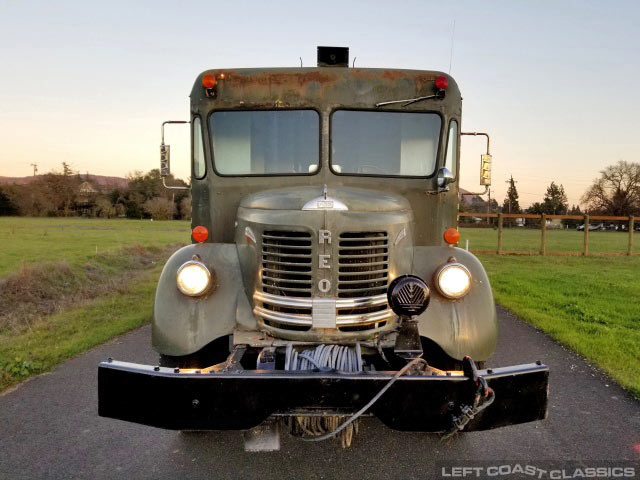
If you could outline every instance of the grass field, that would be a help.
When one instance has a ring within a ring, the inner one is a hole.
[[[189,222],[162,222],[115,220],[0,218],[0,241],[3,247],[0,251],[0,390],[34,374],[45,372],[61,361],[150,321],[155,288],[162,266],[170,254],[182,244],[189,243]]]
[[[503,251],[516,251],[537,253],[540,249],[541,230],[514,227],[503,229]],[[628,233],[620,231],[590,231],[589,236],[589,253],[613,252],[626,253],[628,244]],[[547,229],[546,235],[547,239],[547,252],[582,252],[585,233],[574,230],[559,230]],[[470,250],[497,250],[498,229],[488,228],[460,228],[461,237],[459,245],[464,248],[468,239]],[[640,232],[634,232],[634,245],[636,253],[640,253]]]
[[[33,374],[44,372],[63,360],[149,321],[156,282],[164,260],[179,243],[189,243],[189,226],[187,222],[159,222],[118,220],[0,218],[0,307],[0,390]],[[584,257],[480,255],[491,279],[496,301],[599,366],[635,395],[640,397],[640,257]],[[537,252],[540,231],[514,228],[505,230],[505,249]],[[590,232],[591,251],[626,251],[628,236],[621,232]],[[582,234],[574,231],[550,231],[548,235],[548,250],[577,251],[582,247]],[[460,246],[469,238],[471,249],[494,250],[498,233],[491,229],[463,229]],[[3,327],[3,317],[9,323]]]
[[[479,255],[489,275],[497,302],[600,367],[636,396],[640,396],[640,257],[503,256]],[[591,245],[601,251],[626,250],[627,235],[617,232],[590,232]],[[468,237],[471,249],[490,249],[496,234],[492,229],[461,229],[461,246]],[[508,237],[512,244],[504,249],[525,250],[526,245],[536,245],[540,232],[535,230],[512,229],[505,231],[505,241]],[[568,250],[583,237],[574,231],[556,231],[551,233],[556,250]]]
[[[46,261],[65,261],[73,265],[79,265],[90,259],[97,253],[102,253],[133,245],[160,246],[178,242],[189,243],[189,222],[177,221],[160,221],[117,219],[111,220],[73,218],[46,218],[0,217],[0,278],[24,264],[31,264]]]
[[[119,335],[150,322],[156,284],[162,265],[159,265],[145,275],[139,276],[129,290],[121,291],[116,294],[83,302],[75,307],[50,316],[45,321],[37,323],[30,329],[15,335],[0,335],[0,391],[32,375],[48,371],[59,363]]]

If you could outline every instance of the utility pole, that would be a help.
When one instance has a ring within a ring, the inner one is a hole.
[[[36,176],[38,170],[37,168],[37,164],[35,163],[31,163],[33,164],[29,164],[33,167],[33,176]]]
[[[490,210],[491,206],[491,189],[488,189],[488,195],[487,210],[487,214],[488,214],[492,211]],[[487,224],[490,224],[490,217],[487,216]]]
[[[509,215],[511,212],[511,197],[509,194],[509,190],[512,184],[515,186],[515,183],[519,183],[516,181],[514,181],[512,175],[510,179],[510,180],[505,181],[505,183],[509,184],[509,188],[507,192],[507,196],[509,204]]]

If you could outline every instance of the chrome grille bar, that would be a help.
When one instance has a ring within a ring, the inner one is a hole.
[[[339,244],[338,266],[339,270],[337,297],[341,298],[350,297],[373,296],[385,293],[388,282],[389,248],[387,232],[344,232],[340,235]],[[359,276],[355,279],[345,277],[348,276]]]
[[[310,232],[292,231],[264,231],[262,237],[262,263],[261,282],[263,292],[283,297],[312,297],[312,251],[311,236]]]

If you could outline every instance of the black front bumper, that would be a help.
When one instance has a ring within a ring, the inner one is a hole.
[[[100,363],[98,373],[99,415],[162,428],[181,430],[245,430],[259,425],[272,415],[283,415],[306,411],[328,411],[355,412],[375,396],[396,372],[370,372],[352,373],[332,372],[244,371],[229,373],[181,373],[171,369],[114,361]],[[390,428],[405,431],[436,432],[450,430],[453,416],[458,407],[469,403],[475,394],[473,381],[465,376],[440,376],[406,375],[399,378],[369,410]],[[546,417],[549,369],[540,363],[478,371],[495,393],[495,401],[470,422],[464,430],[482,430],[539,420]]]

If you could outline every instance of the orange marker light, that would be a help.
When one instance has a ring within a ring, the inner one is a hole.
[[[198,226],[193,229],[192,234],[193,239],[198,243],[202,243],[206,241],[208,239],[209,233],[207,228],[203,226]]]
[[[447,244],[452,245],[457,244],[460,238],[460,234],[457,229],[453,228],[449,228],[451,229],[447,229],[444,233],[444,240]]]
[[[205,89],[209,89],[213,88],[216,84],[216,80],[215,76],[210,74],[207,74],[202,77],[202,84]]]

